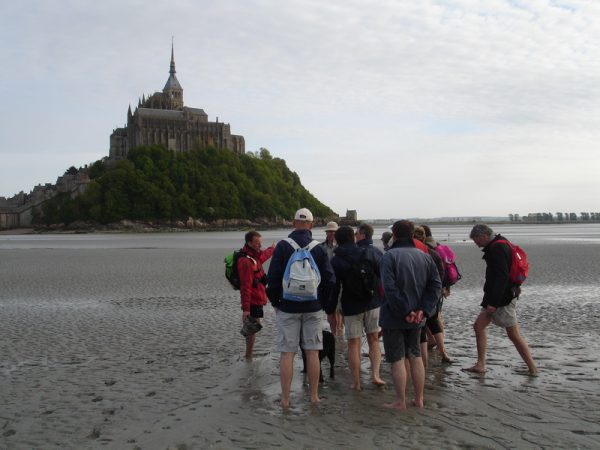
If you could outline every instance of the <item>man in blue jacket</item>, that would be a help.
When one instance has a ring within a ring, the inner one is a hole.
[[[294,231],[288,236],[299,248],[312,247],[310,253],[318,269],[320,280],[316,299],[285,299],[283,281],[288,261],[296,249],[284,239],[277,244],[272,257],[267,277],[267,295],[276,312],[277,342],[277,349],[280,353],[280,379],[282,392],[281,405],[284,409],[289,407],[291,386],[293,375],[293,361],[299,345],[305,350],[306,354],[311,403],[317,404],[321,401],[318,394],[319,372],[320,374],[319,352],[322,348],[323,330],[323,309],[333,312],[331,299],[335,278],[327,253],[317,242],[312,239],[313,214],[307,209],[303,208],[296,212],[293,223]]]
[[[351,389],[362,390],[360,378],[361,356],[361,340],[364,332],[367,337],[372,376],[372,383],[377,386],[382,386],[386,384],[380,377],[381,354],[379,340],[379,319],[381,300],[379,264],[383,252],[372,245],[373,228],[367,224],[362,224],[355,234],[351,227],[345,226],[339,228],[336,232],[336,239],[338,246],[335,250],[335,255],[331,261],[336,278],[336,287],[333,298],[340,301],[345,325],[345,335],[348,345],[348,362],[352,376]],[[360,269],[361,261],[370,272],[368,276],[369,280],[361,279]],[[372,284],[369,289],[365,289],[366,282]],[[355,236],[358,241],[355,245]]]
[[[382,328],[386,360],[392,364],[392,373],[397,399],[392,403],[384,406],[401,410],[406,409],[405,392],[407,377],[404,359],[408,357],[415,396],[412,404],[421,409],[424,404],[424,394],[425,372],[419,346],[421,328],[425,323],[425,319],[434,313],[441,291],[441,281],[435,264],[429,255],[416,248],[413,240],[414,224],[406,220],[401,220],[394,223],[392,227],[394,242],[392,246],[382,257],[380,270],[384,289],[384,297],[380,314],[380,324]]]

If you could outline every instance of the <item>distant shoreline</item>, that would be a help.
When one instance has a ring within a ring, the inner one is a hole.
[[[59,224],[42,227],[28,227],[0,230],[0,235],[64,234],[127,233],[171,233],[196,232],[241,231],[255,229],[279,229],[291,227],[292,223],[288,221],[282,221],[277,223],[261,222],[254,222],[247,220],[229,220],[225,219],[211,223],[191,224],[178,221],[157,223],[125,220],[108,224],[100,224],[75,222],[67,226]],[[588,225],[600,223],[596,221],[560,222],[520,222],[498,221],[475,222],[471,221],[458,222],[454,221],[437,221],[415,220],[415,223],[437,226],[468,226],[478,223],[486,223],[492,225],[521,226],[544,225]],[[366,219],[364,223],[370,223],[377,227],[388,227],[392,222],[386,224],[381,222],[374,224]],[[315,227],[324,226],[326,222],[321,220]]]

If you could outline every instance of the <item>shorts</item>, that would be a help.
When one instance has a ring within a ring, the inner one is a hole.
[[[379,325],[379,318],[380,308],[378,307],[356,315],[344,316],[345,334],[345,339],[350,339],[361,338],[363,334],[363,330],[367,334],[375,333],[380,331]]]
[[[250,308],[250,316],[254,318],[263,318],[264,316],[263,306],[255,305],[251,305]]]
[[[304,350],[322,350],[323,346],[323,315],[322,311],[306,313],[288,313],[277,309],[276,316],[277,340],[277,352],[297,352],[300,344]]]
[[[414,329],[384,329],[383,334],[383,339],[386,362],[393,363],[399,361],[406,357],[421,357],[419,340],[421,331],[421,328],[416,328]]]
[[[493,324],[503,328],[508,328],[514,326],[518,324],[516,313],[517,299],[513,299],[507,306],[498,307],[491,317]],[[485,311],[484,307],[481,311]]]

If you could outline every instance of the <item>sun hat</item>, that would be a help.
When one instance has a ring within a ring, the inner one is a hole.
[[[298,210],[297,210],[294,217],[294,220],[298,221],[302,221],[313,222],[313,216],[311,212],[306,208],[302,208]]]
[[[333,221],[329,222],[328,222],[325,228],[325,231],[337,231],[338,229],[339,228],[337,223]]]

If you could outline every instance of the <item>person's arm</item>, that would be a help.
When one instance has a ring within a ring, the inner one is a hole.
[[[254,269],[252,260],[242,255],[237,261],[238,273],[240,281],[240,286],[241,308],[243,312],[243,318],[250,314],[252,290],[254,279]]]
[[[486,304],[495,308],[501,306],[504,302],[504,294],[510,282],[509,274],[510,268],[510,259],[506,252],[507,244],[501,243],[496,243],[491,246],[486,259],[487,264],[484,300]]]
[[[271,258],[275,248],[274,243],[273,245],[264,250],[261,251],[260,254],[259,260],[261,264],[265,262],[269,259]]]
[[[381,260],[380,268],[385,298],[385,303],[389,308],[396,319],[405,319],[406,317],[411,311],[405,298],[401,294],[396,282],[396,277],[395,268],[396,262],[390,253],[386,253]]]
[[[266,292],[269,300],[274,308],[278,308],[282,295],[282,283],[283,273],[285,269],[284,252],[283,245],[290,245],[281,240],[275,248],[274,252],[273,252],[267,276],[267,283]]]

